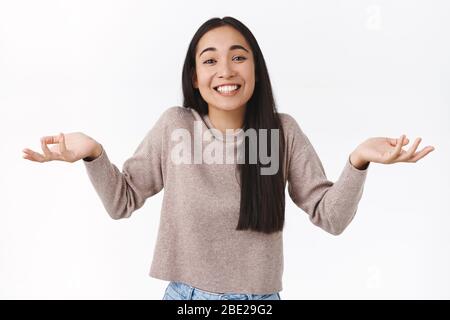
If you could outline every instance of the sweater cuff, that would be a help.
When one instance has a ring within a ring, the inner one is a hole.
[[[104,166],[109,163],[109,160],[105,150],[104,149],[102,145],[102,150],[100,155],[98,157],[91,161],[87,161],[84,159],[83,158],[83,162],[85,166],[88,170],[91,170],[96,168],[100,166]]]
[[[344,167],[339,177],[335,183],[337,189],[341,192],[351,193],[356,194],[360,192],[363,188],[367,175],[368,169],[362,170],[357,169],[353,166],[348,158]]]
[[[348,157],[340,178],[339,180],[341,184],[342,183],[348,184],[350,182],[349,186],[352,187],[357,188],[362,187],[366,179],[366,178],[370,164],[370,161],[367,168],[362,170],[358,169],[359,168],[354,167],[350,161],[350,157]]]
[[[351,168],[357,171],[362,172],[366,172],[368,169],[370,165],[370,163],[369,161],[365,169],[361,169],[357,168],[351,163],[350,158],[350,154],[347,161],[348,166],[349,164]]]

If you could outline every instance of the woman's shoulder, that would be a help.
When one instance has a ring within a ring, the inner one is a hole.
[[[175,125],[179,125],[188,120],[192,118],[192,113],[190,109],[190,108],[183,107],[179,106],[172,106],[168,108],[167,108],[161,115],[159,120],[167,126]]]
[[[301,129],[299,124],[295,118],[291,115],[287,113],[278,113],[283,129],[288,136],[293,135],[299,133],[303,134],[303,131]]]
[[[180,119],[187,113],[190,112],[188,108],[183,107],[179,106],[172,106],[168,108],[162,113],[161,118],[163,118],[166,120],[170,121]]]
[[[288,152],[294,152],[293,146],[300,146],[296,149],[303,150],[307,146],[311,146],[311,143],[308,137],[304,132],[297,121],[292,115],[285,113],[279,113],[279,117],[282,124],[282,129],[283,127],[284,134],[288,148]]]

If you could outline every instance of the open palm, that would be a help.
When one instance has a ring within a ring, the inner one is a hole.
[[[421,141],[421,137],[416,139],[411,147],[406,151],[401,148],[409,143],[409,141],[404,134],[399,139],[395,139],[383,137],[370,138],[358,146],[357,150],[360,157],[366,161],[387,164],[399,162],[410,162],[414,163],[424,157],[429,153],[434,150],[434,147],[428,146],[416,152],[417,149]]]
[[[44,153],[42,154],[27,148],[23,149],[24,154],[22,158],[37,162],[44,162],[56,160],[70,162],[74,162],[84,158],[89,157],[98,146],[98,143],[90,137],[80,132],[73,132],[75,133],[62,134],[64,133],[54,136],[46,136],[41,138],[41,147]],[[47,146],[49,143],[50,147]]]

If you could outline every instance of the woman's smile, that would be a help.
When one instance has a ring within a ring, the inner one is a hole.
[[[227,97],[231,97],[237,95],[241,88],[241,85],[220,85],[222,86],[214,87],[214,91],[221,96]]]

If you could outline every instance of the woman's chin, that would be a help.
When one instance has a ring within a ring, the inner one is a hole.
[[[220,105],[216,105],[212,106],[212,108],[216,109],[218,111],[236,111],[244,107],[246,107],[239,104],[238,105],[234,104],[218,104]],[[211,107],[211,105],[209,106]]]

